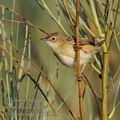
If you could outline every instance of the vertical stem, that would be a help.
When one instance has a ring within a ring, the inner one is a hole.
[[[28,32],[29,31],[29,27],[27,25],[26,27],[25,40],[26,41],[28,42],[28,58],[31,59],[31,52],[30,54],[31,50],[30,51],[31,47],[30,43],[31,45],[30,40],[30,36]],[[30,82],[29,84],[30,78],[28,76],[27,80],[26,91],[26,102],[29,96],[29,88]],[[30,73],[30,61],[28,61],[28,69],[27,67],[28,70],[29,75]],[[27,45],[26,48],[27,50]]]
[[[4,61],[5,67],[5,77],[7,89],[7,96],[8,102],[8,106],[10,106],[10,83],[9,85],[10,82],[8,76],[8,69],[9,69],[7,57],[5,52],[3,50],[2,56]],[[1,27],[1,31],[3,39],[3,47],[6,51],[7,48],[5,38],[6,40],[7,36],[4,28],[4,23],[3,25],[1,21],[0,23]],[[3,7],[2,10],[2,19],[4,20],[5,9]]]
[[[20,66],[23,67],[24,67],[25,63],[25,60],[24,60],[27,47],[26,47],[28,43],[27,39],[25,38],[23,49],[23,52],[22,53]],[[18,78],[17,89],[19,90],[20,85],[20,81],[19,81],[21,78],[23,74],[23,71],[20,67],[18,74]],[[28,32],[28,25],[26,25],[26,32]]]
[[[102,91],[103,89],[102,94],[102,99],[103,97],[102,106],[102,120],[108,120],[108,115],[106,114],[108,114],[107,110],[108,112],[107,107],[108,107],[107,103],[108,89],[109,88],[108,83],[108,70],[109,60],[109,56],[108,52],[106,53],[104,53],[103,60],[104,64],[103,69],[102,73],[103,71],[102,78]]]
[[[76,64],[77,76],[78,86],[79,100],[79,108],[80,116],[81,120],[84,120],[85,119],[84,114],[84,109],[83,94],[83,90],[81,76],[80,60],[80,49],[77,49],[76,52]],[[76,42],[76,46],[79,46],[79,42],[80,38],[79,33],[79,21],[80,7],[80,0],[76,0],[76,23],[75,30]]]

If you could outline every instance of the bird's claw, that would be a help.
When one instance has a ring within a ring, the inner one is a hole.
[[[80,49],[81,49],[83,48],[79,45],[74,45],[74,50],[76,51]]]

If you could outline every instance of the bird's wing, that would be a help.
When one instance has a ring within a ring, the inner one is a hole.
[[[81,45],[85,45],[90,44],[91,45],[95,45],[94,41],[90,40],[87,38],[80,38],[79,44]],[[75,37],[73,36],[70,36],[66,37],[66,40],[73,43],[74,45],[75,43]]]
[[[91,44],[89,45],[94,45],[96,44],[92,41],[86,38],[81,38],[79,42],[81,46],[82,45],[86,45]]]

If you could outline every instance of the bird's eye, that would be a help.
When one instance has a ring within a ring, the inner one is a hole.
[[[57,38],[53,37],[52,36],[52,40],[55,40]]]

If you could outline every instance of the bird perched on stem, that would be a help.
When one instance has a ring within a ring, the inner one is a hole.
[[[89,62],[91,57],[92,57],[93,54],[98,52],[100,48],[100,47],[103,43],[103,41],[93,41],[89,40],[86,38],[82,38],[79,43],[79,47],[78,48],[75,44],[75,37],[70,37],[57,33],[52,33],[45,37],[40,40],[45,40],[45,41],[52,49],[55,54],[62,63],[68,66],[74,66],[75,64],[75,51],[76,49],[80,49],[80,65],[83,65]]]

